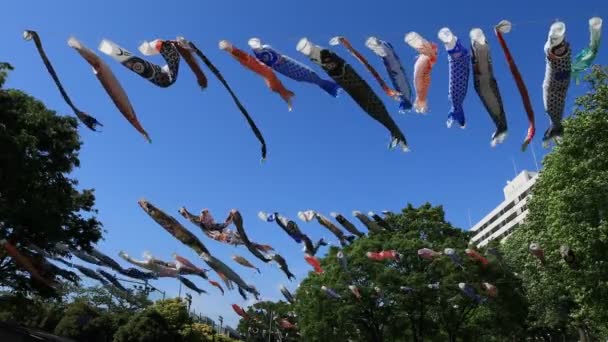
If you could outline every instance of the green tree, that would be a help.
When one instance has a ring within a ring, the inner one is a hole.
[[[0,239],[7,239],[25,253],[28,243],[33,243],[55,255],[54,246],[59,241],[75,247],[90,248],[90,244],[101,238],[101,225],[93,215],[95,198],[92,190],[77,190],[78,181],[68,176],[70,172],[79,165],[78,153],[82,144],[77,131],[77,122],[75,118],[60,116],[45,107],[43,103],[21,91],[0,89],[0,171]],[[18,269],[2,250],[0,254],[0,285],[27,292],[35,289],[35,284],[31,283],[25,273]],[[0,63],[0,86],[4,81],[8,70],[12,69],[7,63]]]
[[[299,341],[300,339],[296,334],[297,331],[283,328],[277,323],[282,319],[286,319],[292,323],[296,322],[294,315],[293,309],[288,303],[281,301],[276,302],[266,301],[262,301],[254,304],[248,307],[246,311],[250,318],[249,320],[241,318],[238,325],[237,329],[241,335],[246,336],[248,341],[268,341],[268,332],[271,331],[273,336],[272,341],[277,340],[277,334],[281,334],[281,341]]]
[[[176,332],[171,329],[166,319],[157,311],[151,308],[149,308],[135,315],[128,321],[128,323],[119,328],[119,329],[114,336],[114,342],[174,342],[181,341],[181,337]]]
[[[307,341],[334,341],[351,339],[357,341],[420,341],[424,340],[455,341],[459,339],[470,341],[480,340],[487,341],[511,339],[523,334],[526,305],[523,297],[518,291],[520,282],[495,258],[486,266],[469,259],[463,252],[468,246],[470,235],[445,221],[443,208],[433,206],[428,203],[416,208],[409,204],[400,214],[391,215],[387,220],[393,230],[359,239],[342,250],[348,261],[348,271],[343,270],[336,257],[337,248],[332,248],[321,262],[326,273],[319,275],[311,273],[301,284],[296,294],[295,309],[302,338]],[[461,281],[474,287],[479,295],[483,294],[480,288],[483,281],[495,284],[499,290],[497,298],[488,298],[481,306],[464,296],[457,286]],[[447,257],[441,256],[432,261],[419,258],[416,251],[421,248],[429,248],[439,252],[447,248],[455,248],[464,268],[459,267]],[[399,261],[389,262],[379,262],[368,260],[366,253],[382,250],[396,250],[403,255]],[[331,299],[320,289],[323,285],[333,289],[341,295],[343,299]],[[357,286],[362,296],[360,301],[353,296],[347,287],[351,284]],[[438,289],[429,288],[430,284],[440,283]],[[402,286],[413,288],[413,292],[403,291]]]
[[[63,318],[59,322],[55,328],[54,333],[60,336],[71,338],[80,341],[105,342],[112,340],[112,321],[110,316],[99,311],[84,301],[75,301],[69,305],[63,314]]]
[[[543,161],[543,169],[534,187],[525,224],[513,233],[504,246],[506,256],[522,277],[531,306],[529,319],[531,327],[540,333],[561,336],[568,330],[576,330],[583,341],[599,337],[608,338],[608,133],[608,68],[597,66],[588,76],[589,92],[576,100],[577,107],[572,116],[564,121],[565,132],[563,139]],[[546,263],[543,267],[528,251],[528,245],[533,242],[538,243],[545,251]],[[562,245],[568,245],[575,254],[576,262],[571,266],[561,259],[559,251]]]
[[[171,298],[173,299],[161,300],[157,301],[151,308],[161,314],[167,322],[170,328],[171,329],[178,332],[183,330],[186,326],[190,325],[192,321],[187,310],[187,304],[179,298]]]

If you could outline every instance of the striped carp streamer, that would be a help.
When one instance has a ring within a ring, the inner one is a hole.
[[[117,272],[121,272],[122,268],[117,262],[107,255],[94,248],[92,248],[90,254],[92,256],[96,258],[104,264],[104,266],[108,267],[112,269]]]
[[[58,276],[73,283],[74,285],[78,286],[81,279],[77,274],[71,271],[66,270],[55,265],[49,262],[45,259],[41,259],[39,265],[34,266],[39,268],[46,274],[50,273],[56,276]]]
[[[400,286],[400,290],[404,292],[406,294],[410,294],[414,292],[414,289],[411,287],[404,286]]]
[[[456,253],[455,249],[451,248],[445,248],[444,250],[444,254],[449,257],[454,264],[462,269],[464,269],[462,262],[460,258]]]
[[[314,70],[290,57],[285,55],[274,49],[269,45],[262,45],[260,38],[251,38],[248,43],[257,59],[277,72],[294,80],[314,84],[318,86],[333,97],[337,97],[339,93],[340,88],[335,82],[321,78]]]
[[[326,217],[312,210],[308,210],[306,211],[298,213],[298,217],[304,221],[308,222],[315,218],[320,225],[324,227],[328,230],[335,236],[339,239],[341,245],[345,247],[348,243],[353,241],[355,237],[353,236],[347,236],[333,223]]]
[[[23,32],[24,39],[28,41],[33,40],[40,56],[48,72],[52,78],[67,105],[71,108],[79,120],[87,126],[90,130],[96,131],[96,126],[103,126],[98,120],[84,112],[81,111],[74,105],[66,91],[63,87],[56,72],[53,67],[43,48],[40,37],[36,31],[28,30]]]
[[[261,144],[262,161],[266,160],[267,153],[267,149],[265,141],[262,134],[244,106],[242,104],[219,70],[207,57],[201,50],[197,48],[195,44],[189,41],[187,41],[182,37],[178,37],[179,41],[187,42],[188,45],[216,77],[228,92],[232,98],[234,103],[245,118],[254,134]]]
[[[352,234],[358,237],[363,237],[365,233],[363,233],[357,229],[355,225],[343,216],[342,214],[334,212],[331,212],[330,215],[331,216],[347,231]]]
[[[434,251],[434,250],[427,248],[422,248],[417,251],[417,255],[422,258],[429,260],[432,260],[441,255],[442,255],[442,253]]]
[[[404,113],[412,109],[413,92],[410,80],[403,66],[399,57],[393,47],[390,43],[379,39],[375,37],[369,37],[364,44],[382,59],[392,84],[396,92],[400,93],[396,96],[396,100],[399,101],[399,112]]]
[[[527,114],[529,125],[526,137],[521,148],[524,152],[529,145],[535,134],[535,123],[534,112],[526,85],[522,77],[507,45],[504,39],[503,34],[510,32],[512,26],[510,22],[506,20],[502,20],[495,26],[494,31],[498,39],[503,51],[513,77],[515,81]]]
[[[244,245],[243,241],[237,233],[227,228],[232,222],[231,214],[224,223],[216,223],[208,209],[203,209],[200,216],[196,216],[191,213],[184,207],[181,207],[178,211],[183,217],[195,225],[199,227],[206,236],[216,241],[232,245]]]
[[[483,31],[479,28],[475,28],[470,31],[473,73],[474,83],[474,88],[495,125],[496,129],[491,138],[491,147],[503,142],[507,135],[507,127],[506,116],[501,95],[494,74],[490,52],[490,48]]]
[[[178,280],[185,286],[190,289],[196,292],[198,295],[205,294],[208,292],[204,290],[197,287],[193,282],[186,278],[182,276],[177,276]]]
[[[253,264],[243,257],[238,255],[234,255],[233,257],[232,255],[232,260],[241,265],[245,267],[251,268],[256,270],[260,275],[261,273],[260,269],[253,265]]]
[[[279,326],[283,329],[292,330],[297,329],[297,326],[286,319],[282,319],[278,321]]]
[[[392,229],[386,220],[385,221],[382,217],[375,213],[371,211],[369,212],[368,213],[368,217],[369,216],[379,225],[384,229],[387,230],[392,230]]]
[[[288,302],[292,304],[295,303],[295,300],[293,296],[289,290],[283,285],[281,283],[280,287],[280,291],[284,297]]]
[[[270,262],[272,259],[262,254],[259,249],[260,244],[254,243],[249,239],[245,231],[243,223],[243,219],[239,211],[234,208],[231,212],[231,218],[237,230],[239,237],[243,240],[244,244],[249,251],[253,255],[262,261],[266,263]]]
[[[374,233],[378,233],[383,231],[384,230],[382,227],[359,211],[353,211],[352,214],[354,216],[358,219],[365,225],[369,232]]]
[[[55,246],[57,249],[63,252],[72,254],[78,258],[88,263],[93,264],[99,266],[106,266],[103,262],[89,254],[83,251],[76,249],[69,248],[68,246],[62,243],[57,243]]]
[[[559,251],[560,255],[565,262],[572,268],[576,268],[576,259],[574,251],[567,245],[561,245]]]
[[[101,275],[97,272],[93,270],[83,266],[75,264],[73,264],[74,269],[75,268],[81,273],[88,278],[100,281],[104,285],[108,284],[108,281]]]
[[[348,287],[352,294],[360,301],[362,297],[360,292],[358,288],[354,285],[349,285]]]
[[[566,27],[563,22],[556,22],[551,26],[544,49],[546,57],[546,62],[545,77],[543,83],[543,98],[544,108],[550,119],[550,126],[545,132],[543,136],[543,143],[546,147],[551,139],[558,141],[561,137],[563,132],[562,120],[567,93],[571,79],[571,51],[569,43],[565,40]]]
[[[388,251],[372,252],[367,252],[366,255],[368,259],[376,261],[385,261],[383,260],[399,261],[401,257],[401,255],[395,250],[386,250]]]
[[[292,109],[292,98],[295,94],[285,87],[270,67],[258,60],[256,57],[249,54],[244,51],[237,48],[229,42],[223,39],[219,44],[220,49],[229,52],[241,65],[257,74],[263,78],[270,89],[280,95],[283,100],[287,103],[290,112]]]
[[[157,39],[151,42],[144,41],[138,49],[144,55],[149,56],[159,54],[163,57],[167,64],[162,67],[147,61],[134,55],[130,52],[111,41],[103,39],[98,48],[100,51],[113,58],[130,70],[151,82],[159,87],[166,88],[174,84],[177,79],[179,69],[180,55],[175,43],[170,41]]]
[[[208,83],[207,78],[197,61],[193,52],[193,51],[189,45],[187,40],[183,37],[178,36],[176,39],[176,44],[175,45],[179,53],[191,70],[195,76],[198,84],[203,91],[207,87]]]
[[[336,299],[341,299],[342,297],[335,291],[334,290],[323,285],[322,287],[321,285],[321,289],[328,297]]]
[[[459,289],[461,290],[463,294],[472,300],[477,304],[481,304],[483,302],[483,298],[478,295],[475,291],[475,289],[470,285],[462,282],[458,284]]]
[[[119,289],[123,291],[127,291],[127,290],[118,280],[118,279],[111,274],[107,272],[102,269],[99,268],[98,267],[97,272],[101,275],[113,285]]]
[[[483,256],[480,253],[473,249],[465,249],[465,253],[471,259],[480,262],[483,266],[487,266],[489,263],[489,261]]]
[[[451,32],[449,28],[445,27],[438,32],[438,37],[443,43],[448,54],[449,68],[449,99],[451,103],[451,107],[446,124],[449,129],[455,120],[461,128],[465,128],[466,122],[465,116],[463,108],[463,103],[467,93],[468,87],[470,63],[470,55],[468,50],[464,47],[459,39]]]
[[[342,44],[360,63],[364,65],[367,70],[371,73],[374,78],[379,84],[385,93],[390,97],[396,100],[400,99],[401,94],[400,92],[389,87],[384,81],[380,75],[371,65],[363,55],[355,49],[345,37],[341,36],[336,36],[329,41],[330,46],[334,46]]]
[[[208,250],[198,238],[179,223],[174,217],[170,216],[156,207],[144,199],[142,199],[137,202],[143,210],[158,224],[178,240],[195,251],[199,255],[204,252],[209,254]]]
[[[529,252],[534,256],[544,265],[545,263],[545,255],[544,251],[540,246],[538,243],[531,243],[529,246]]]
[[[179,272],[181,274],[192,274],[197,275],[206,280],[208,280],[207,270],[202,269],[196,266],[191,262],[187,259],[174,253],[172,255],[175,261],[175,267]]]
[[[367,83],[356,72],[346,61],[333,52],[314,44],[306,38],[302,38],[297,44],[296,49],[305,55],[311,60],[322,67],[333,80],[337,82],[368,115],[383,125],[391,133],[391,140],[389,146],[390,149],[400,146],[403,151],[409,151],[408,145],[404,135],[389,114],[384,104]]]
[[[327,245],[323,238],[319,239],[316,243],[313,244],[312,240],[305,234],[301,231],[297,223],[282,216],[277,212],[273,214],[267,214],[263,212],[259,212],[258,217],[262,220],[268,222],[276,222],[278,226],[288,234],[295,242],[304,244],[304,251],[312,255],[315,255],[320,247]]]
[[[234,282],[239,288],[252,294],[257,298],[259,296],[259,292],[253,286],[248,284],[233,270],[228,266],[218,259],[214,257],[206,252],[200,253],[200,256],[216,273],[220,274],[226,278],[230,281]]]
[[[148,280],[157,279],[157,275],[152,272],[144,272],[132,267],[130,268],[126,268],[124,269],[120,272],[119,273],[125,276],[135,279],[144,280]]]
[[[137,260],[133,258],[123,251],[119,251],[119,256],[126,261],[136,266],[143,268],[152,272],[159,277],[176,277],[180,274],[176,269],[168,267],[159,263],[147,253],[145,260]]]
[[[41,275],[40,270],[34,266],[31,260],[25,255],[20,252],[17,247],[12,244],[6,240],[0,240],[0,244],[5,250],[7,255],[9,255],[16,265],[28,272],[32,278],[42,283],[51,288],[55,288],[57,284],[53,280],[47,279]]]
[[[411,32],[405,35],[404,40],[409,46],[418,51],[419,54],[414,65],[414,85],[416,93],[416,98],[414,104],[414,108],[417,113],[427,113],[428,107],[427,97],[431,82],[431,74],[433,67],[437,60],[437,53],[438,49],[436,44],[429,42],[417,33],[415,32]]]
[[[579,84],[579,80],[580,74],[589,68],[597,56],[599,50],[600,44],[602,21],[601,17],[594,17],[589,19],[590,41],[589,46],[585,48],[576,55],[572,64],[572,74],[577,84]]]
[[[68,39],[68,45],[76,50],[92,68],[93,72],[117,108],[128,122],[151,144],[151,139],[139,121],[133,108],[128,96],[120,83],[108,65],[94,52],[74,37]]]
[[[488,296],[493,298],[497,297],[498,291],[497,287],[496,286],[492,284],[487,282],[483,282],[482,285],[482,287]]]

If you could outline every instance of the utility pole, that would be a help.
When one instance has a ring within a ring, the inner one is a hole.
[[[220,326],[219,330],[220,334],[222,332],[223,318],[221,315],[218,317],[219,323],[220,321]]]
[[[268,340],[269,342],[271,341],[272,329],[272,324],[273,312],[271,311],[269,311],[269,331]]]

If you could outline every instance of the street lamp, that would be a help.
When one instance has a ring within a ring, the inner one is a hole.
[[[188,304],[187,308],[188,312],[189,315],[190,313],[190,309],[192,301],[192,297],[191,295],[187,293],[185,296],[185,299]]]

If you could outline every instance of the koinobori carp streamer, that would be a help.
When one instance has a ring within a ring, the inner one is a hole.
[[[482,30],[478,28],[474,28],[470,32],[474,83],[474,87],[479,97],[494,123],[496,128],[495,132],[491,135],[491,147],[503,142],[507,134],[507,123],[502,98],[494,75],[489,45]]]
[[[91,255],[92,256],[96,258],[104,264],[104,266],[112,268],[114,271],[119,272],[122,270],[122,267],[113,259],[107,255],[95,248],[92,248],[90,253]]]
[[[190,289],[194,291],[199,295],[203,294],[208,292],[196,286],[193,282],[186,278],[182,276],[178,276],[178,280],[185,286]]]
[[[404,36],[405,42],[419,53],[414,66],[414,85],[416,93],[416,98],[414,104],[414,108],[417,113],[426,113],[428,110],[428,106],[427,97],[431,82],[431,72],[437,60],[437,51],[438,49],[436,44],[429,42],[416,32],[410,32]]]
[[[353,216],[354,216],[362,222],[366,227],[370,233],[378,233],[383,231],[384,230],[381,226],[359,211],[353,211]]]
[[[20,252],[13,244],[6,240],[0,240],[0,246],[4,248],[6,252],[18,266],[25,270],[30,274],[32,278],[42,283],[51,288],[55,288],[56,285],[54,281],[47,279],[40,274],[40,270],[34,266],[31,260],[25,255]]]
[[[176,37],[176,46],[180,54],[195,76],[197,80],[198,85],[203,89],[207,88],[208,83],[207,78],[197,61],[194,54],[192,49],[185,38],[181,37]]]
[[[571,51],[569,43],[565,39],[566,25],[562,22],[556,22],[551,26],[544,49],[546,57],[546,62],[545,77],[543,83],[543,99],[544,107],[550,119],[550,127],[544,132],[543,141],[546,145],[549,140],[553,139],[557,140],[561,138],[563,131],[562,120],[567,93],[571,79]]]
[[[188,41],[187,43],[190,47],[216,77],[224,87],[229,93],[237,107],[245,118],[254,134],[261,144],[261,148],[262,160],[266,160],[267,150],[265,141],[262,134],[244,106],[240,101],[219,70],[197,46],[193,42]],[[185,41],[184,37],[180,37],[177,39]]]
[[[238,210],[233,209],[231,212],[232,220],[235,226],[240,237],[243,241],[245,245],[252,255],[253,255],[262,261],[266,263],[270,262],[272,259],[262,254],[259,249],[260,244],[254,243],[249,239],[245,231],[243,222],[243,218]]]
[[[341,36],[337,36],[330,40],[329,44],[333,46],[341,44],[371,73],[374,78],[379,84],[385,93],[389,96],[397,100],[398,100],[401,93],[389,87],[384,81],[380,75],[371,65],[364,56],[355,49],[345,37]]]
[[[241,64],[246,68],[261,76],[265,81],[268,87],[274,92],[278,93],[287,104],[290,111],[292,110],[292,98],[295,94],[286,88],[274,73],[270,67],[263,63],[253,56],[248,54],[244,51],[237,48],[229,42],[225,40],[219,42],[220,49],[228,52]]]
[[[109,96],[115,105],[129,123],[149,142],[151,142],[150,137],[141,124],[138,119],[128,96],[120,83],[108,65],[96,54],[92,50],[88,48],[74,37],[71,37],[68,41],[68,45],[76,50],[89,64],[92,68],[94,73]]]
[[[454,121],[458,122],[461,128],[465,128],[466,122],[465,115],[463,107],[463,103],[467,93],[469,76],[470,62],[470,55],[468,51],[462,44],[460,40],[447,27],[441,29],[438,34],[439,39],[443,42],[448,55],[449,67],[449,99],[451,103],[451,107],[448,116],[447,125],[449,129]]]
[[[177,79],[179,69],[180,55],[175,43],[170,41],[157,39],[151,42],[145,42],[140,45],[139,50],[145,55],[154,55],[160,53],[167,64],[162,67],[156,64],[154,64],[134,55],[130,52],[111,41],[104,39],[99,46],[99,50],[109,56],[110,56],[130,70],[158,86],[165,88],[174,84]]]
[[[576,55],[572,64],[572,74],[578,85],[580,74],[591,66],[597,56],[599,50],[600,44],[602,21],[601,17],[594,17],[589,19],[590,41],[589,46],[585,48]]]
[[[84,112],[81,111],[74,105],[69,96],[63,87],[56,72],[53,67],[43,48],[40,37],[36,31],[26,30],[23,34],[24,40],[33,40],[40,56],[48,72],[53,79],[65,102],[74,112],[78,119],[86,125],[90,130],[96,131],[96,126],[103,126],[98,120]]]
[[[513,77],[515,81],[523,103],[524,107],[526,111],[529,124],[526,137],[522,146],[522,151],[524,151],[530,143],[535,134],[535,121],[533,108],[531,102],[527,88],[518,68],[504,39],[503,34],[511,32],[511,23],[506,20],[501,20],[495,27],[494,31],[498,39],[503,51]]]
[[[102,269],[98,268],[97,271],[100,275],[101,275],[113,285],[119,289],[123,291],[127,291],[127,290],[118,280],[118,279],[111,274],[107,272]]]
[[[332,79],[338,83],[369,116],[383,125],[391,134],[390,148],[401,147],[403,151],[409,151],[405,137],[386,109],[383,103],[368,84],[356,72],[353,68],[334,52],[314,44],[306,38],[302,38],[297,45],[297,50],[307,56],[314,62],[322,67]]]
[[[198,238],[179,223],[174,217],[170,216],[153,205],[143,198],[137,202],[143,210],[158,224],[178,240],[192,249],[199,255],[204,252],[209,254],[208,250]]]
[[[350,233],[358,237],[363,237],[365,233],[363,233],[357,229],[355,225],[347,219],[341,214],[339,213],[333,212],[329,214],[331,215],[330,216],[334,217],[337,222],[346,230]]]
[[[235,255],[231,257],[235,262],[245,267],[251,268],[256,270],[257,272],[261,274],[261,272],[259,268],[253,265],[253,264],[243,257],[238,255]]]
[[[294,279],[296,278],[294,274],[290,272],[290,271],[285,259],[280,255],[276,254],[272,256],[272,260],[273,260],[277,263],[279,267],[284,273],[288,278],[288,280]]]
[[[404,113],[412,108],[412,101],[413,95],[411,83],[403,66],[399,57],[390,43],[379,39],[375,37],[369,37],[365,44],[369,48],[377,55],[382,58],[384,64],[390,79],[395,89],[400,94],[395,96],[399,103],[399,112]]]
[[[236,284],[239,288],[252,294],[257,297],[259,296],[259,292],[253,286],[246,283],[237,273],[224,263],[218,259],[207,253],[204,252],[199,255],[216,273],[220,274]]]
[[[340,88],[335,82],[321,78],[314,70],[290,57],[279,52],[268,45],[262,45],[260,38],[251,38],[248,43],[252,49],[256,58],[274,70],[294,80],[301,82],[305,82],[315,84],[334,97],[338,96]]]

